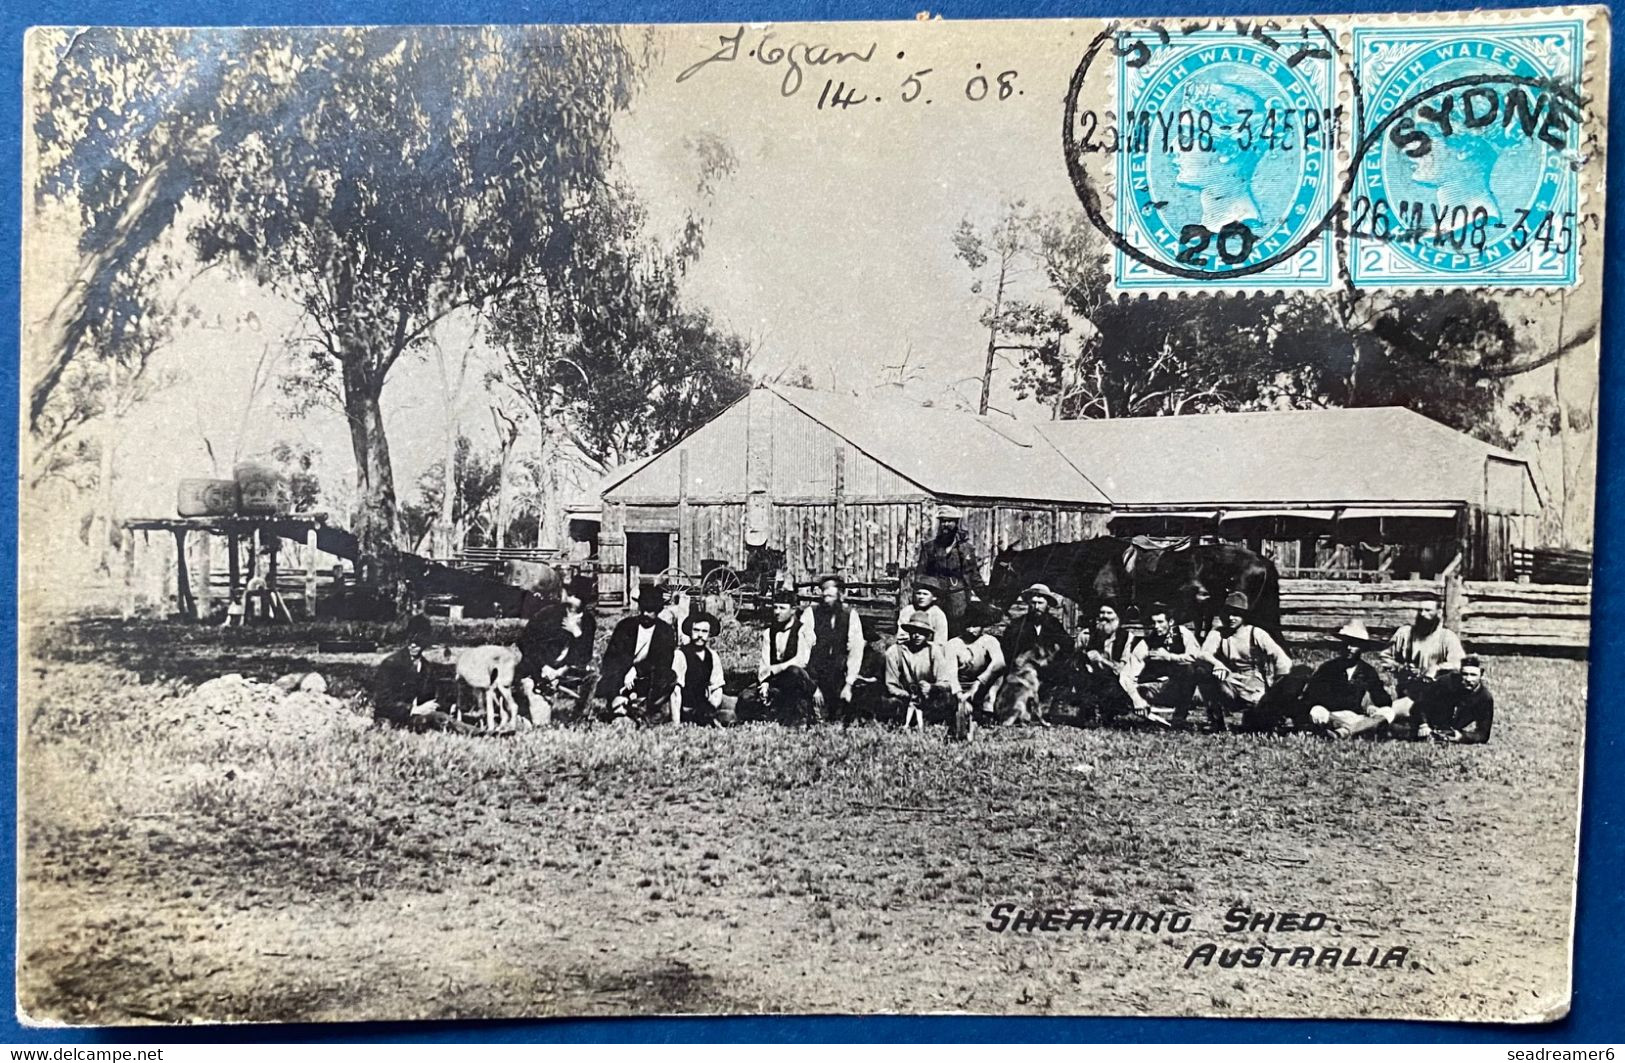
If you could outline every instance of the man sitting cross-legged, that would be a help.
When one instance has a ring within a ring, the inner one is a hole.
[[[1404,625],[1396,630],[1386,655],[1395,670],[1398,697],[1384,714],[1389,723],[1408,725],[1415,737],[1427,737],[1434,693],[1443,691],[1439,684],[1455,674],[1461,666],[1465,650],[1458,635],[1443,624],[1438,604],[1429,602],[1420,607],[1412,624]]]
[[[416,730],[449,730],[467,734],[474,733],[475,729],[459,720],[455,714],[444,710],[454,703],[454,679],[449,671],[440,674],[424,657],[424,651],[433,644],[432,628],[428,618],[420,614],[410,618],[402,635],[402,646],[382,659],[376,669],[373,687],[374,715],[380,723]]]
[[[1341,645],[1341,653],[1317,668],[1304,687],[1294,720],[1299,730],[1342,738],[1377,732],[1388,724],[1388,718],[1381,710],[1390,706],[1392,699],[1377,669],[1362,658],[1362,653],[1381,643],[1371,638],[1363,622],[1352,619],[1335,634]]]

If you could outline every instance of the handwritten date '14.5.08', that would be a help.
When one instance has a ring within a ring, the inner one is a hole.
[[[909,62],[906,51],[897,51],[894,57],[879,55],[877,42],[871,41],[861,47],[844,49],[825,43],[796,40],[781,44],[772,30],[762,30],[754,41],[749,39],[744,27],[718,37],[719,46],[713,53],[685,68],[675,78],[681,84],[710,67],[744,61],[747,66],[768,68],[779,74],[778,93],[785,98],[798,94],[808,79],[808,73],[833,64],[845,68],[851,77],[826,77],[816,103],[818,110],[844,110],[860,104],[879,103],[889,98],[905,104],[930,104],[939,99],[962,98],[973,103],[1010,101],[1024,95],[1016,69],[996,70],[977,62],[970,71],[951,71]]]

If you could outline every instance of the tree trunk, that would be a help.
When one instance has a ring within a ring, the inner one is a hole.
[[[456,532],[456,504],[458,484],[456,465],[458,426],[454,415],[449,412],[443,452],[442,495],[438,526],[432,539],[434,552],[439,556],[450,557],[454,551]]]
[[[352,530],[358,539],[362,554],[375,559],[386,558],[398,548],[395,524],[397,513],[392,467],[380,402],[382,383],[360,368],[346,365],[344,369],[345,403],[357,473],[357,499]]]
[[[989,335],[978,410],[979,415],[986,416],[990,406],[991,386],[998,346],[1000,319],[1009,263],[1008,258],[1002,258],[999,271],[989,328]]]

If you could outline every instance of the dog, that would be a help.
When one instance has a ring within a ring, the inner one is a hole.
[[[465,687],[479,698],[486,731],[492,732],[517,726],[518,708],[512,689],[521,654],[518,647],[486,644],[469,648],[459,654],[455,668],[460,690]]]
[[[995,717],[1002,726],[1032,722],[1045,723],[1041,701],[1040,671],[1051,662],[1054,653],[1041,646],[1026,651],[1019,656],[1003,678],[996,699]]]

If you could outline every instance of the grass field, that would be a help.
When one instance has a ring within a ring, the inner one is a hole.
[[[341,697],[361,691],[372,657],[311,654],[312,635],[267,645],[263,633],[79,621],[31,631],[22,671],[20,1004],[32,1019],[85,1023],[320,1020],[619,1013],[927,1011],[1439,1017],[1515,1020],[1560,1014],[1566,1000],[1585,664],[1576,661],[1492,658],[1488,674],[1499,701],[1494,742],[1483,748],[1063,729],[985,732],[969,747],[881,730],[567,728],[499,740],[361,729],[311,741],[267,732],[209,737],[157,726],[161,708],[209,675],[321,669]],[[1190,912],[1188,931],[993,932],[986,924],[997,905]],[[1185,965],[1200,944],[1409,949],[1397,968]],[[1328,926],[1315,932],[1225,933],[1231,906],[1327,914]]]

